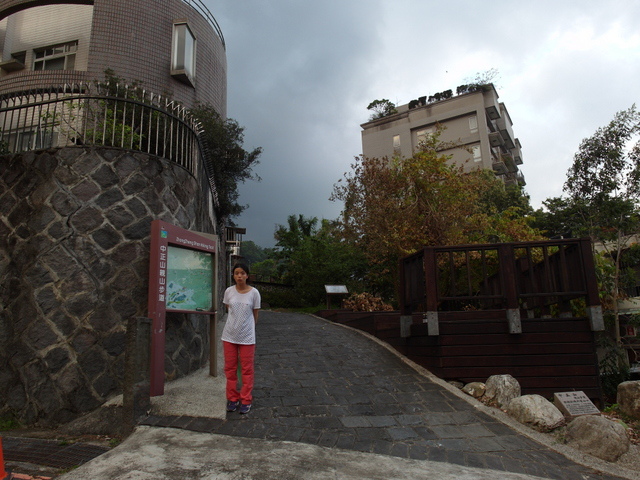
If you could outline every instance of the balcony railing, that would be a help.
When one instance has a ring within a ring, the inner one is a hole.
[[[200,0],[181,0],[185,3],[191,6],[199,12],[211,25],[219,37],[222,43],[223,47],[227,48],[226,47],[225,41],[220,27],[216,20],[211,13],[204,3]]]
[[[206,145],[202,140],[201,126],[189,113],[185,107],[170,99],[134,86],[113,84],[96,84],[84,83],[34,90],[17,94],[0,95],[0,149],[5,153],[17,153],[31,150],[77,146],[106,146],[139,151],[165,158],[185,168],[199,181],[206,194],[211,194],[212,205],[217,205],[217,196]]]

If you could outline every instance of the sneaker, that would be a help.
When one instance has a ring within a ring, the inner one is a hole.
[[[239,413],[241,414],[245,414],[249,412],[251,408],[251,404],[244,404],[240,405]]]
[[[227,412],[234,412],[237,410],[240,403],[239,401],[228,401],[227,404]]]

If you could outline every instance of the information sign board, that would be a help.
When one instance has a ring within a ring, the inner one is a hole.
[[[149,280],[148,314],[152,321],[151,360],[151,396],[162,395],[164,391],[164,356],[166,315],[167,311],[215,315],[216,246],[216,241],[211,237],[184,229],[160,220],[154,220],[151,226],[151,238]],[[216,345],[211,344],[212,353]]]
[[[600,414],[600,412],[583,391],[574,391],[570,392],[566,392],[554,393],[554,405],[562,412],[565,417],[574,417],[584,415]]]

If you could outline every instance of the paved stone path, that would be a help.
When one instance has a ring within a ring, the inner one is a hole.
[[[197,418],[150,417],[144,424],[170,426],[242,437],[276,440],[285,440],[421,460],[428,460],[564,480],[607,479],[619,478],[593,471],[534,441],[477,409],[445,388],[417,372],[381,345],[358,332],[306,315],[262,311],[257,329],[256,378],[253,409],[248,415],[228,414],[226,421]]]

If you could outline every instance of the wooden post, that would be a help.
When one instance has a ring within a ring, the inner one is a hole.
[[[148,414],[151,408],[150,397],[150,368],[151,346],[151,331],[152,319],[144,317],[133,317],[128,320],[127,326],[125,350],[125,366],[123,392],[123,434],[129,434],[141,418]]]
[[[583,238],[579,240],[585,278],[587,295],[586,294],[587,313],[589,318],[592,331],[603,331],[605,328],[602,307],[600,302],[596,276],[595,275],[595,266],[591,246],[591,242],[589,238]]]
[[[426,312],[423,318],[423,323],[428,323],[428,336],[439,336],[438,302],[437,279],[437,267],[434,247],[425,247],[423,260],[424,264],[425,284],[426,308]]]
[[[400,318],[400,334],[401,338],[407,338],[412,335],[411,334],[411,326],[413,321],[412,319],[412,315],[401,315]]]
[[[5,469],[3,452],[2,441],[2,437],[0,437],[0,480],[10,480],[11,476],[11,472],[6,470]]]
[[[218,375],[218,349],[217,326],[217,314],[213,313],[215,314],[209,315],[209,333],[210,339],[209,362],[209,372],[210,376],[217,377]]]
[[[407,315],[411,313],[406,303],[406,297],[407,293],[405,268],[403,259],[398,260],[399,284],[399,289],[398,293],[399,303],[399,307],[401,315]]]
[[[521,319],[518,301],[516,284],[517,280],[515,273],[514,250],[512,244],[500,244],[498,247],[500,271],[502,272],[502,279],[506,304],[506,313],[509,326],[509,332],[512,334],[522,333]]]

